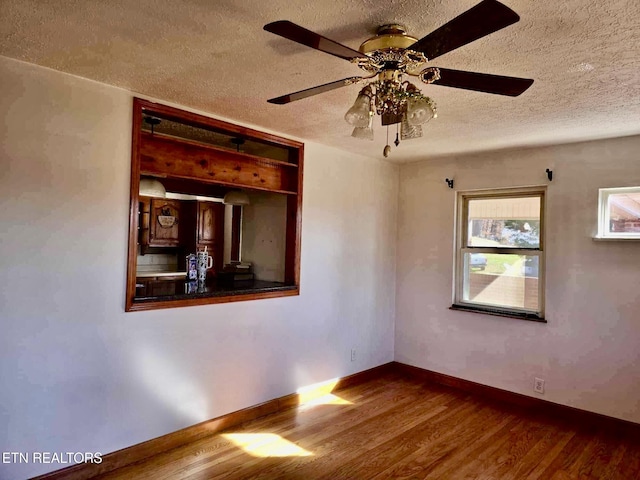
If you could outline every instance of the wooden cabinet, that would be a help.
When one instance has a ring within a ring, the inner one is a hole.
[[[222,203],[203,201],[198,201],[197,210],[197,233],[196,242],[198,251],[207,248],[213,258],[214,263],[210,273],[215,275],[215,272],[222,271],[223,263],[224,223],[224,219],[225,209]]]
[[[181,202],[177,200],[145,197],[141,196],[139,200],[139,210],[140,214],[139,227],[139,244],[143,247],[176,247],[180,245]]]
[[[178,200],[172,200],[153,198],[151,202],[150,229],[150,246],[160,246],[175,247],[180,244],[179,228],[181,217],[180,212],[182,203]]]
[[[181,247],[181,253],[187,254],[207,249],[214,260],[214,267],[210,270],[210,274],[221,271],[223,265],[224,221],[225,209],[222,203],[209,201],[179,200],[152,198],[140,196],[140,219],[139,242],[142,248],[142,254],[147,253],[148,247]],[[179,258],[178,269],[186,268],[182,254]]]
[[[196,242],[198,246],[203,248],[207,246],[209,250],[213,249],[218,244],[222,244],[224,231],[224,205],[220,203],[203,201],[199,201],[197,208],[197,237]]]
[[[185,233],[183,238],[189,254],[198,251],[202,251],[206,249],[213,258],[213,268],[209,270],[209,275],[215,275],[216,271],[222,271],[223,261],[224,227],[224,214],[225,212],[223,203],[208,201],[187,201],[184,206],[184,213],[189,212],[185,221]]]
[[[139,196],[139,243],[144,255],[149,247],[181,247],[185,253],[193,253],[206,248],[214,259],[214,267],[211,273],[222,269],[223,255],[224,217],[225,212],[223,203],[206,201],[163,199]]]

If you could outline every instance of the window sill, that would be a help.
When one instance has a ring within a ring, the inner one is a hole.
[[[535,314],[530,313],[508,312],[491,309],[486,309],[478,307],[453,304],[450,308],[450,310],[454,310],[475,313],[511,318],[536,322],[539,323],[548,323],[545,319]]]
[[[630,242],[628,241],[635,242],[640,242],[640,237],[601,237],[595,236],[597,237],[592,237],[592,240],[598,242],[620,242],[618,241],[626,242]]]

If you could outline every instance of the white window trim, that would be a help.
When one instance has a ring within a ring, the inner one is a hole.
[[[627,187],[605,188],[599,189],[598,212],[598,232],[596,237],[593,238],[596,240],[640,240],[640,233],[634,233],[622,232],[618,233],[609,231],[610,218],[609,209],[609,198],[612,194],[629,193],[640,193],[640,186],[635,187]]]
[[[455,252],[454,273],[454,295],[452,309],[468,310],[480,313],[512,317],[544,322],[545,279],[546,275],[545,254],[546,220],[546,186],[534,186],[533,187],[507,188],[458,192],[456,210]],[[468,229],[468,199],[505,198],[510,196],[514,197],[531,196],[540,196],[540,249],[518,248],[508,247],[508,253],[538,257],[538,280],[539,284],[538,293],[538,301],[539,311],[534,311],[515,307],[486,305],[464,300],[464,254],[472,251],[476,253],[505,253],[506,247],[476,247],[470,248],[466,246],[466,241]]]

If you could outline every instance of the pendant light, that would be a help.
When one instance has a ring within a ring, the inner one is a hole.
[[[166,198],[166,190],[164,186],[161,182],[156,179],[150,178],[143,178],[140,180],[139,191],[139,195],[153,197],[162,198]]]
[[[250,201],[248,195],[244,191],[238,190],[233,190],[226,193],[222,202],[226,205],[249,205]]]

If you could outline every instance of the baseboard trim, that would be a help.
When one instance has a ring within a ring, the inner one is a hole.
[[[35,477],[30,480],[86,480],[141,461],[217,433],[221,431],[254,419],[294,407],[298,405],[298,394],[293,393],[263,403],[234,412],[146,441],[102,456],[102,462],[98,464],[78,464]],[[335,386],[334,391],[360,384],[394,371],[394,361],[364,371],[340,378]]]
[[[559,417],[572,421],[611,429],[627,431],[635,435],[640,435],[640,424],[625,420],[556,403],[546,400],[508,391],[452,376],[397,362],[393,362],[393,368],[396,373],[412,379],[416,379],[451,387],[470,393],[533,410],[550,416]]]

